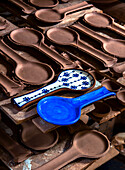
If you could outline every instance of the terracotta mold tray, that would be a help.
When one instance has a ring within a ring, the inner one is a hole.
[[[80,29],[83,33],[84,33],[90,36],[98,41],[99,41],[103,44],[102,45],[103,50],[111,55],[112,55],[116,56],[120,58],[124,58],[125,56],[124,57],[125,50],[124,52],[125,47],[124,49],[125,44],[124,40],[115,39],[111,38],[108,38],[96,33],[96,32],[88,28],[82,24],[75,24],[71,26],[74,28]],[[121,49],[119,52],[119,48]],[[115,50],[114,48],[115,45]]]
[[[42,30],[46,30],[47,29],[55,23],[48,24],[43,22],[40,22],[38,18],[37,20],[36,17],[32,14],[24,14],[20,12],[16,9],[20,9],[21,8],[16,8],[16,4],[12,6],[13,5],[9,2],[7,2],[7,6],[5,1],[5,3],[1,3],[1,5],[5,8],[6,8],[17,16],[17,14],[19,18],[20,17],[25,20],[34,27],[36,28],[36,27]],[[96,9],[94,8],[93,10],[93,6],[90,4],[88,4],[84,1],[85,2],[81,1],[78,3],[82,5],[78,5],[79,6],[83,5],[82,4],[82,2],[84,6],[81,7],[81,11],[77,12],[79,14],[75,15],[75,10],[74,13],[72,13],[66,16],[66,19],[63,20],[65,21],[58,24],[59,25],[63,25],[70,24],[74,22],[87,11],[90,12]],[[54,13],[55,15],[56,13],[56,8],[57,10],[57,11],[61,9],[62,11],[62,8],[66,8],[64,9],[70,10],[68,9],[72,7],[74,8],[76,4],[77,3],[73,0],[72,1],[67,3],[65,7],[63,7],[63,5],[64,4],[57,5],[57,7],[52,10]],[[44,13],[44,11],[48,13],[49,10],[51,12],[51,9],[47,9],[43,10],[44,9],[39,9],[39,10],[35,12],[39,14],[43,11]],[[72,21],[70,21],[71,19],[70,19],[72,15]],[[57,13],[57,15],[61,15],[62,16],[61,14]],[[67,23],[67,18],[69,18],[69,19]],[[13,1],[16,3],[18,2]],[[60,19],[59,21],[61,21]],[[21,3],[22,5],[22,2]]]
[[[44,83],[46,83],[52,80],[54,76],[54,72],[52,68],[49,65],[41,63],[37,63],[29,61],[26,60],[17,54],[8,46],[2,41],[4,40],[1,40],[0,43],[1,45],[0,50],[3,52],[12,59],[16,62],[16,64],[15,73],[17,77],[26,83],[32,84],[34,85],[38,85]],[[23,73],[22,71],[23,69]]]
[[[40,32],[36,30],[29,28],[22,28],[15,30],[10,33],[10,40],[16,44],[23,46],[26,46],[34,48],[41,52],[46,54],[46,55],[59,63],[61,67],[63,67],[65,69],[71,68],[75,67],[75,63],[73,66],[73,63],[69,60],[67,60],[60,55],[55,52],[48,47],[44,42],[44,35]],[[30,40],[29,38],[30,36]]]
[[[71,29],[67,28],[52,28],[47,31],[47,36],[51,42],[52,41],[54,43],[61,45],[67,45],[72,46],[78,48],[83,51],[84,51],[89,54],[96,58],[98,60],[102,61],[105,67],[110,67],[116,63],[117,61],[117,59],[110,56],[106,55],[103,53],[102,53],[96,49],[90,46],[85,44],[84,42],[80,40],[79,34],[75,31]],[[61,36],[62,35],[64,36]]]
[[[91,26],[95,27],[96,28],[101,28],[99,29],[107,28],[119,34],[120,34],[125,37],[125,29],[119,25],[115,23],[113,18],[110,16],[104,13],[101,13],[93,12],[91,13],[86,13],[83,18],[83,21],[90,25]]]
[[[50,23],[56,24],[54,23],[58,23],[62,21],[63,21],[63,20],[66,16],[66,14],[81,10],[82,9],[89,7],[90,7],[94,6],[90,4],[86,4],[88,3],[84,1],[75,5],[69,6],[69,7],[57,10],[53,9],[41,9],[36,11],[35,14],[36,19],[37,19],[42,22],[52,24]]]
[[[71,58],[72,60],[76,60],[76,59],[82,63],[83,67],[84,68],[88,67],[87,69],[91,68],[95,70],[99,70],[97,71],[104,73],[109,72],[109,68],[104,66],[104,64],[101,60],[97,60],[97,58],[96,58],[91,55],[90,55],[83,51],[81,51],[76,48],[72,48],[72,46],[70,49],[70,46],[65,46],[67,45],[64,46],[56,45],[56,48],[63,51],[68,54]],[[100,54],[100,51],[99,52]]]

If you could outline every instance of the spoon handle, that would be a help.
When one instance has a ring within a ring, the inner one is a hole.
[[[94,5],[90,4],[86,3],[88,2],[83,1],[83,2],[75,4],[76,5],[71,5],[65,8],[63,8],[59,10],[58,9],[59,13],[64,14],[69,13],[83,9],[88,7],[92,7]]]
[[[125,37],[125,27],[122,26],[122,27],[116,23],[114,21],[113,24],[110,26],[108,26],[109,28],[119,34],[120,34]]]
[[[84,42],[80,40],[78,42],[78,48],[83,51],[84,51],[90,55],[103,63],[105,67],[111,67],[117,62],[117,58],[115,58],[106,54],[102,52],[87,44],[84,44]]]
[[[79,48],[84,51],[88,53],[89,54],[102,62],[103,62],[105,67],[110,67],[114,65],[117,61],[117,59],[102,52],[103,51],[98,50],[91,46],[87,44],[85,44],[85,42],[80,40],[80,38],[77,43]],[[82,32],[83,32],[83,29],[81,24],[75,24],[70,27],[75,28],[76,28]]]
[[[51,92],[51,94],[56,93],[54,92],[62,88],[61,86],[60,88],[61,83],[57,81],[53,83],[44,87],[29,93],[28,93],[24,95],[13,98],[12,97],[12,101],[15,105],[16,103],[16,105],[20,110],[26,107],[27,105],[28,107],[31,103],[36,102],[43,98],[43,97],[48,96],[49,96]]]
[[[30,14],[36,10],[36,8],[31,6],[20,0],[9,0],[10,2],[16,5],[21,8],[24,13],[29,14]]]
[[[37,48],[37,49],[43,53],[44,53],[54,60],[60,64],[58,65],[62,65],[60,66],[64,69],[76,68],[76,64],[70,60],[64,58],[60,55],[54,51],[49,48],[46,44],[42,43],[41,42],[40,46],[36,44],[33,45],[33,47]]]
[[[75,28],[79,29],[84,33],[97,40],[101,41],[103,43],[104,41],[104,43],[108,41],[109,40],[105,37],[99,34],[92,30],[80,23],[76,23],[70,26],[73,28]]]
[[[73,146],[72,147],[57,157],[48,162],[42,166],[41,165],[38,169],[37,167],[37,170],[58,170],[67,164],[79,157],[80,154],[79,153]]]
[[[19,55],[11,48],[6,44],[5,44],[3,40],[0,40],[0,51],[2,51],[6,56],[7,54],[7,58],[8,57],[15,61],[17,64],[26,62],[26,60],[24,59]]]
[[[8,96],[12,96],[17,94],[23,90],[24,86],[22,85],[20,85],[16,83],[6,76],[1,73],[0,74],[0,83]]]
[[[79,97],[73,99],[73,104],[77,106],[75,107],[79,107],[82,108],[96,101],[100,100],[104,98],[112,95],[117,95],[113,92],[111,92],[104,87],[102,87],[89,93],[83,95]]]

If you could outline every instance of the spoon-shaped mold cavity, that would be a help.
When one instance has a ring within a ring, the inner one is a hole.
[[[91,113],[95,116],[100,118],[105,116],[109,114],[111,110],[110,106],[108,104],[101,102],[95,102],[94,106],[95,104],[95,108]]]
[[[118,100],[121,104],[125,105],[125,90],[119,90],[121,91],[117,92],[116,96]]]
[[[107,79],[101,82],[103,83],[100,83],[108,89],[108,90],[116,92],[120,89],[120,86],[109,79]]]

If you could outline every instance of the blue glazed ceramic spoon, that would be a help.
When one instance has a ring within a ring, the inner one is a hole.
[[[74,123],[78,121],[80,117],[81,113],[81,108],[82,108],[94,102],[106,97],[113,95],[116,93],[108,91],[105,87],[103,87],[99,88],[99,89],[83,95],[79,97],[73,98],[65,98],[61,97],[53,96],[46,97],[40,100],[37,105],[37,111],[41,118],[50,123],[58,125],[69,125]]]
[[[55,91],[60,91],[65,89],[72,90],[83,91],[87,91],[94,87],[95,85],[95,78],[89,73],[85,71],[76,69],[71,69],[63,71],[62,71],[58,77],[57,81],[51,84],[37,90],[30,93],[26,94],[22,96],[16,97],[12,99],[12,102],[17,105],[18,108],[20,109],[24,108],[34,102],[38,101],[42,98],[47,96],[53,93],[55,93]],[[96,81],[96,86],[100,86],[100,85],[99,81],[98,84]]]

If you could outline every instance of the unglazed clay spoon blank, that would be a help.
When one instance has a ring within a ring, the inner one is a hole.
[[[15,52],[7,45],[2,41],[4,40],[0,40],[0,50],[10,58],[13,59],[16,63],[17,64],[15,69],[15,73],[17,77],[26,83],[33,85],[39,85],[45,83],[46,83],[52,80],[54,76],[54,72],[52,68],[48,65],[44,63],[36,62],[29,61],[23,58]]]
[[[58,142],[59,136],[58,132],[55,130],[47,133],[43,133],[30,121],[25,121],[27,122],[23,122],[22,125],[23,129],[21,135],[22,141],[26,146],[35,150],[45,150],[50,148],[54,146]]]
[[[42,98],[46,96],[56,92],[56,91],[67,90],[85,91],[89,90],[95,86],[97,87],[101,85],[100,83],[96,81],[96,86],[95,83],[95,78],[89,73],[82,70],[70,69],[71,70],[66,70],[61,72],[59,75],[57,81],[53,83],[44,87],[27,94],[13,98],[12,97],[12,102],[20,109],[24,108],[29,105],[33,103],[34,102],[38,101]]]
[[[57,0],[28,0],[28,2],[29,2],[37,7],[44,8],[52,8],[58,5],[59,3],[59,1]]]
[[[15,30],[10,33],[10,40],[14,43],[18,45],[31,47],[36,49],[43,53],[55,61],[59,64],[60,64],[61,67],[66,69],[71,68],[75,68],[76,66],[76,64],[67,59],[64,58],[53,50],[47,46],[44,42],[44,35],[40,32],[34,29],[30,28],[20,28]]]
[[[1,72],[0,75],[0,86],[1,84],[3,89],[7,95],[8,96],[12,96],[17,94],[21,92],[25,86],[24,85],[20,85],[16,83],[5,75],[4,76]]]
[[[29,14],[30,14],[36,10],[36,8],[32,6],[30,6],[30,5],[26,3],[21,0],[7,0],[10,2],[16,5],[21,8],[24,13]]]
[[[125,30],[122,26],[122,28],[117,24],[115,23],[113,18],[110,16],[104,13],[90,12],[92,13],[86,13],[84,16],[84,21],[88,24],[94,27],[99,28],[106,28],[111,29],[111,30],[116,32],[117,33],[123,35],[121,36],[125,36]]]
[[[106,136],[100,132],[99,132],[95,130],[85,130],[87,131],[82,131],[77,133],[74,137],[72,146],[66,151],[57,157],[50,161],[38,168],[36,169],[39,170],[57,170],[61,168],[72,161],[76,159],[81,157],[92,158],[98,158],[103,156],[108,152],[110,147],[110,143]]]
[[[103,62],[104,66],[106,67],[110,67],[114,65],[117,61],[117,59],[111,56],[107,55],[100,51],[96,49],[89,45],[88,45],[83,41],[81,41],[78,33],[72,29],[68,28],[59,28],[55,27],[57,28],[52,28],[48,30],[46,34],[47,34],[47,38],[54,43],[61,45],[69,45],[74,47],[74,46],[79,49],[83,51],[84,51],[92,56],[97,59]]]
[[[66,16],[69,13],[83,9],[88,7],[92,7],[93,6],[92,4],[88,4],[88,3],[84,1],[82,2],[77,4],[61,9],[58,10],[54,9],[42,9],[38,10],[35,12],[35,16],[39,21],[47,23],[58,23],[62,21],[63,21],[63,20]]]
[[[116,56],[120,58],[125,58],[125,41],[123,40],[115,39],[111,38],[107,38],[103,36],[88,28],[82,24],[78,23],[74,24],[70,27],[80,29],[81,31],[93,38],[97,40],[97,41],[101,41],[103,50],[112,55]]]

